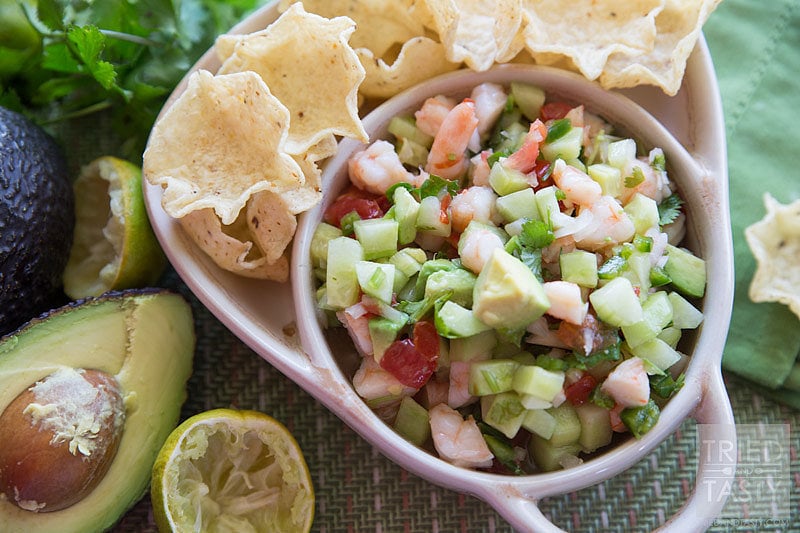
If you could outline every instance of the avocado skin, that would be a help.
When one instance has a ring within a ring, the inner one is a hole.
[[[61,277],[68,258],[73,236],[74,222],[74,197],[65,159],[54,139],[25,117],[0,106],[0,334],[10,331],[34,315],[52,307],[60,296]]]

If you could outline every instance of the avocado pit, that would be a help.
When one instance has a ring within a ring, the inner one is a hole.
[[[125,409],[119,383],[112,375],[98,370],[64,367],[28,387],[9,404],[0,416],[0,490],[9,501],[26,510],[36,512],[55,511],[69,507],[84,498],[103,478],[117,451],[125,423]]]

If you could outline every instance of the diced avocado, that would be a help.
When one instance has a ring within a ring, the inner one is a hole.
[[[393,135],[398,139],[408,139],[428,149],[432,146],[433,141],[433,137],[421,131],[416,125],[414,117],[410,116],[396,116],[391,119],[387,128],[389,133]]]
[[[587,166],[587,173],[593,180],[600,184],[603,195],[611,196],[615,198],[619,197],[623,189],[623,184],[620,169],[604,163],[599,163]]]
[[[423,166],[426,164],[429,154],[428,148],[408,138],[402,138],[397,142],[396,149],[399,160],[404,164],[413,167],[418,167]]]
[[[670,292],[668,296],[673,308],[673,327],[680,329],[695,329],[703,322],[703,313],[676,292]]]
[[[447,292],[453,292],[449,300],[465,307],[472,307],[473,301],[473,292],[477,277],[473,273],[461,268],[447,271],[443,270],[432,273],[427,279],[425,286],[424,297],[429,298],[435,298]]]
[[[494,360],[480,361],[473,362],[470,368],[469,389],[469,393],[475,396],[483,396],[510,391],[512,388],[513,377],[516,370],[520,364],[510,359],[492,359]]]
[[[688,250],[671,245],[667,245],[666,252],[668,258],[664,268],[666,272],[672,280],[672,286],[682,294],[686,296],[700,298],[704,295],[706,283],[706,269],[704,260],[696,256]]]
[[[583,127],[572,127],[567,133],[550,143],[545,142],[541,146],[541,154],[548,161],[553,162],[557,159],[562,159],[566,161],[577,160],[581,152],[583,140]]]
[[[556,421],[554,417],[544,409],[528,409],[522,423],[522,427],[544,439],[550,439],[556,427]]]
[[[536,365],[524,365],[519,367],[515,373],[512,385],[513,390],[521,394],[526,394],[534,396],[551,403],[555,397],[562,389],[565,377],[564,373],[560,371],[551,371]]]
[[[651,364],[661,371],[665,371],[674,364],[681,360],[681,354],[664,341],[658,338],[653,339],[635,347],[628,347],[631,354],[640,358]],[[657,372],[647,372],[650,373],[659,373]]]
[[[637,149],[635,141],[632,139],[624,139],[613,142],[608,145],[608,164],[620,170],[622,170],[632,161],[636,158],[636,153]]]
[[[451,223],[449,217],[442,217],[441,202],[436,196],[427,196],[421,200],[417,216],[416,226],[418,231],[423,231],[431,235],[444,237],[448,237],[451,232]]]
[[[417,446],[421,446],[427,442],[431,435],[429,411],[419,404],[410,397],[406,396],[401,400],[393,426],[395,430],[408,440]]]
[[[469,337],[492,329],[478,320],[470,309],[465,308],[452,301],[448,300],[435,312],[435,325],[438,332],[441,336],[449,339]]]
[[[576,411],[572,404],[565,402],[559,406],[549,409],[549,413],[556,419],[556,425],[553,434],[549,440],[550,444],[557,447],[578,443],[581,432],[581,425]]]
[[[654,227],[658,227],[659,219],[658,207],[655,200],[637,192],[627,204],[623,208],[626,213],[633,223],[636,233],[643,236],[647,230]]]
[[[524,173],[514,169],[508,168],[500,161],[492,166],[488,179],[489,184],[496,193],[500,196],[507,195],[530,187],[527,177]]]
[[[397,187],[394,192],[393,196],[394,206],[394,217],[398,224],[398,244],[403,245],[411,243],[415,239],[417,230],[417,220],[420,204],[406,188],[402,187]]]
[[[550,441],[543,438],[536,434],[532,434],[528,447],[529,451],[534,462],[539,469],[545,472],[555,471],[563,468],[563,463],[566,458],[577,457],[581,450],[580,446],[577,442],[561,446],[554,446]]]
[[[512,391],[481,397],[481,412],[482,420],[491,426],[504,434],[507,438],[513,438],[519,430],[525,417],[526,411],[520,402],[518,395],[515,392]]]
[[[313,267],[325,268],[327,264],[328,242],[333,239],[342,236],[342,231],[338,228],[332,225],[322,222],[317,226],[310,245],[310,254]]]
[[[516,103],[523,115],[532,122],[539,118],[540,110],[545,101],[545,93],[543,89],[537,86],[521,82],[511,82],[510,89]]]
[[[446,259],[433,259],[424,262],[421,266],[416,282],[414,294],[414,300],[422,299],[425,293],[425,290],[429,276],[435,272],[440,271],[449,271],[458,269],[458,266],[451,261]]]
[[[329,241],[328,246],[326,284],[328,305],[336,309],[340,309],[350,306],[357,302],[360,295],[360,289],[356,274],[355,263],[364,259],[363,248],[357,240],[347,237],[338,237]]]
[[[404,322],[394,321],[381,316],[369,318],[368,325],[369,332],[373,347],[373,356],[376,362],[380,362],[386,349],[395,341],[400,330],[402,329]]]
[[[673,312],[672,305],[666,292],[660,291],[649,295],[642,306],[642,320],[634,324],[622,326],[622,332],[629,347],[635,347],[653,339],[673,320]]]
[[[534,191],[530,186],[523,189],[500,197],[496,201],[497,210],[507,223],[520,219],[541,220],[537,204],[536,204]]]
[[[462,361],[467,362],[491,359],[493,348],[497,345],[497,340],[493,330],[488,330],[469,337],[450,339],[450,355],[451,361]]]
[[[358,261],[354,264],[359,285],[364,293],[377,299],[385,303],[391,304],[395,277],[395,266],[390,263],[379,263],[368,261]]]
[[[642,319],[642,308],[639,300],[630,281],[624,277],[616,277],[589,295],[589,299],[598,317],[603,321],[613,326],[621,326],[634,324]]]
[[[397,252],[399,224],[396,220],[385,218],[377,218],[375,219],[364,219],[356,220],[353,224],[356,237],[361,244],[363,248],[364,259],[370,260],[383,257],[388,257]]]
[[[473,295],[473,310],[477,318],[486,324],[497,329],[513,330],[523,328],[543,315],[550,306],[542,285],[527,266],[504,250],[499,248],[494,250],[492,255],[477,278]]]
[[[593,288],[597,286],[599,280],[598,276],[597,257],[594,253],[583,250],[576,250],[566,253],[562,253],[559,257],[559,262],[562,280],[575,283],[584,287]]]
[[[608,410],[597,405],[587,402],[575,408],[581,427],[581,431],[579,442],[583,452],[590,453],[611,443],[613,433]]]

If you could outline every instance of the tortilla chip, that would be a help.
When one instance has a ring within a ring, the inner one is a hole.
[[[488,70],[495,62],[507,62],[522,49],[522,41],[517,37],[522,28],[523,16],[519,0],[425,0],[427,7],[433,18],[434,28],[447,50],[447,58],[454,63],[464,62],[472,69],[478,71]]]
[[[680,88],[688,58],[693,50],[700,35],[702,26],[714,10],[721,0],[666,0],[664,8],[655,19],[656,27],[656,39],[653,51],[632,57],[615,53],[609,56],[605,69],[600,78],[601,85],[607,88],[621,88],[647,84],[659,86],[669,95],[675,95]]]
[[[355,52],[348,43],[348,39],[355,29],[353,21],[345,16],[328,19],[304,11],[302,3],[293,4],[272,24],[264,30],[243,36],[235,45],[233,54],[225,60],[218,74],[253,71],[261,76],[272,93],[289,109],[291,116],[288,136],[285,147],[286,152],[295,155],[302,154],[330,134],[352,137],[366,142],[368,138],[358,115],[358,87],[366,75]]]
[[[246,210],[246,220],[250,235],[268,263],[272,264],[282,256],[291,242],[297,226],[297,221],[295,216],[288,208],[282,196],[268,191],[263,191],[256,194],[249,200]]]
[[[289,112],[272,94],[259,76],[252,71],[215,77],[207,71],[198,71],[191,76],[186,90],[155,125],[143,157],[143,172],[149,183],[163,186],[162,206],[171,217],[180,218],[194,211],[212,207],[225,225],[233,223],[252,194],[266,189],[279,193],[302,186],[304,179],[301,168],[284,150],[289,124]]]
[[[662,10],[663,0],[632,0],[625,2],[614,0],[575,0],[567,3],[562,0],[538,0],[524,3],[525,22],[524,35],[525,45],[535,58],[540,54],[560,54],[571,58],[577,68],[586,78],[593,80],[599,77],[610,55],[617,54],[621,57],[645,53],[653,49],[656,36],[655,16]]]
[[[303,7],[306,11],[328,18],[343,16],[351,18],[356,24],[356,29],[349,41],[352,48],[368,48],[375,56],[381,58],[396,45],[401,45],[410,39],[424,33],[424,27],[418,18],[414,17],[411,8],[414,4],[414,0],[302,0]],[[283,13],[293,4],[301,0],[281,0],[277,9]]]
[[[778,302],[788,306],[800,318],[800,264],[797,259],[800,255],[800,199],[788,205],[781,204],[767,192],[764,196],[764,202],[767,212],[762,220],[746,228],[745,235],[748,244],[757,262],[757,267],[749,288],[749,296],[753,302]]]
[[[212,209],[201,209],[189,213],[179,220],[182,227],[187,234],[197,245],[204,252],[222,269],[247,277],[285,282],[289,276],[289,262],[287,254],[280,255],[273,263],[269,263],[265,257],[249,238],[249,232],[244,217],[240,217],[230,226],[224,227]]]
[[[394,62],[390,65],[367,49],[361,48],[356,51],[366,72],[366,77],[360,88],[362,94],[368,97],[377,98],[388,98],[412,86],[437,75],[457,69],[459,65],[448,61],[445,47],[440,43],[423,36],[418,36],[404,43],[398,56]]]

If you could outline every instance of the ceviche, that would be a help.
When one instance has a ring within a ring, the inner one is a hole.
[[[516,82],[506,86],[484,82],[462,100],[440,95],[426,100],[416,112],[393,118],[388,126],[391,140],[376,140],[348,160],[350,186],[329,205],[312,241],[310,254],[318,281],[317,301],[330,327],[344,326],[362,359],[352,381],[356,391],[380,416],[408,440],[459,466],[514,474],[547,471],[578,464],[584,456],[611,444],[619,432],[641,437],[657,423],[661,406],[681,387],[687,356],[678,350],[683,332],[697,328],[704,318],[697,305],[706,285],[705,261],[679,245],[685,231],[684,204],[668,177],[664,153],[658,147],[647,152],[583,106],[550,98],[540,87]]]

